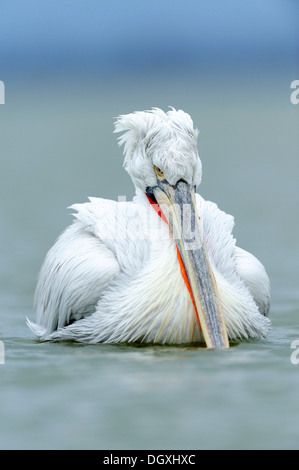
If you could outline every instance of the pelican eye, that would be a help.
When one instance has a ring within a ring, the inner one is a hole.
[[[157,176],[161,179],[161,178],[164,179],[165,177],[164,178],[164,173],[156,166],[154,166],[154,169]]]

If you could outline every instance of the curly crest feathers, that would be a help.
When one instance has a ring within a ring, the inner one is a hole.
[[[143,142],[146,148],[150,145],[151,138],[159,133],[160,141],[174,139],[176,135],[191,139],[191,142],[196,145],[199,131],[193,127],[193,122],[190,115],[181,110],[176,111],[173,107],[166,113],[157,107],[147,111],[139,111],[118,117],[115,123],[115,133],[124,132],[124,134],[117,139],[120,146],[124,145],[124,155],[125,157],[124,166],[127,167],[128,163],[139,143]]]

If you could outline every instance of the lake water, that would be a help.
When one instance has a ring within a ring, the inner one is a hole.
[[[260,77],[253,82],[248,79],[244,86],[216,80],[202,83],[190,78],[178,77],[173,85],[163,78],[145,83],[91,82],[84,86],[74,80],[68,84],[54,83],[46,77],[43,85],[6,84],[6,103],[0,107],[0,153],[1,163],[0,186],[0,234],[1,248],[0,271],[0,337],[4,351],[0,372],[0,449],[299,449],[299,365],[291,363],[291,343],[299,338],[298,312],[299,304],[298,269],[298,194],[299,106],[290,104],[290,82],[297,77],[283,77],[274,83]],[[240,343],[226,351],[213,351],[195,347],[53,344],[36,342],[25,324],[26,315],[34,321],[32,300],[39,268],[46,253],[59,234],[72,220],[66,207],[76,202],[84,202],[89,195],[117,199],[118,194],[132,198],[133,190],[129,177],[122,168],[122,157],[112,133],[114,116],[155,106],[165,108],[169,105],[186,110],[200,129],[199,149],[203,165],[203,182],[198,192],[235,216],[236,225],[234,233],[239,245],[255,254],[266,266],[272,285],[271,332],[266,340]]]

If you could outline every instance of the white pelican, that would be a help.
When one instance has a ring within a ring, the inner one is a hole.
[[[229,340],[266,337],[270,324],[268,314],[270,299],[269,279],[263,266],[254,256],[236,246],[232,233],[234,218],[221,211],[215,203],[206,201],[194,190],[201,183],[202,168],[197,149],[198,134],[189,115],[172,108],[166,113],[155,107],[151,110],[119,116],[115,125],[115,132],[123,132],[118,144],[124,144],[124,166],[132,179],[137,192],[133,200],[129,202],[90,198],[88,203],[71,206],[76,211],[74,223],[66,229],[48,253],[41,270],[35,296],[37,323],[27,322],[40,341],[70,340],[91,343],[141,342],[166,344],[205,343],[208,348],[228,348]]]

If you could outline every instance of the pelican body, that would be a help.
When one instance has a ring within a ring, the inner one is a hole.
[[[191,117],[183,111],[172,108],[166,113],[156,107],[152,110],[120,116],[116,121],[115,132],[122,132],[119,143],[124,146],[124,167],[132,178],[136,191],[133,201],[114,201],[91,197],[88,202],[71,206],[74,211],[74,221],[62,234],[48,253],[41,269],[35,295],[37,323],[27,322],[40,341],[69,340],[90,343],[104,342],[108,343],[135,342],[170,344],[203,343],[209,348],[225,349],[232,340],[266,337],[269,328],[270,283],[264,266],[251,254],[236,246],[232,233],[234,218],[220,210],[215,203],[204,200],[195,190],[201,183],[202,167],[197,148],[198,131],[194,127]]]

